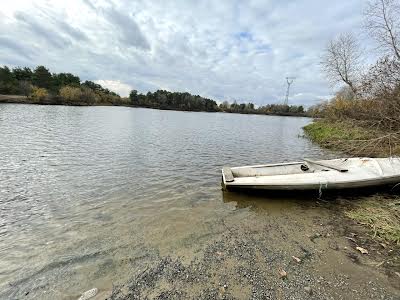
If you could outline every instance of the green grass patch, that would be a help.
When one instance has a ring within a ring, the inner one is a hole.
[[[400,244],[400,198],[390,199],[378,196],[371,199],[361,201],[353,206],[354,207],[344,213],[346,216],[360,224],[366,226],[371,229],[371,235],[385,241]]]
[[[326,148],[343,152],[352,156],[386,157],[392,155],[400,155],[400,139],[396,136],[389,140],[389,134],[369,127],[360,121],[351,120],[341,121],[333,121],[326,119],[320,119],[308,125],[303,128],[306,136],[312,141]]]
[[[332,122],[325,120],[318,120],[304,127],[304,131],[309,138],[313,141],[321,144],[330,143],[333,141],[337,141],[362,140],[373,138],[377,135],[375,131],[369,130],[354,123],[345,121],[341,122]]]

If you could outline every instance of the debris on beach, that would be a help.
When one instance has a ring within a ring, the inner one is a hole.
[[[279,271],[279,277],[282,279],[286,279],[287,278],[287,274],[285,270],[283,270],[283,269]]]
[[[313,293],[313,292],[311,288],[312,287],[307,286],[303,288],[305,289],[304,290],[310,295],[314,294]]]
[[[301,259],[295,256],[292,256],[292,259],[298,263],[302,262],[301,261]]]
[[[321,237],[321,234],[317,233],[314,234],[310,236],[309,237],[310,240],[314,243],[316,242],[314,240]]]
[[[78,300],[88,300],[96,296],[98,292],[98,289],[96,288],[92,288],[94,289],[91,289],[83,293]]]
[[[344,237],[347,239],[355,243],[357,243],[355,239],[351,237]]]
[[[361,252],[363,254],[368,254],[368,250],[364,248],[357,246],[356,249],[357,250]]]

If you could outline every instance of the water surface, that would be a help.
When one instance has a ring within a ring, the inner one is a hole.
[[[191,258],[200,246],[221,230],[221,218],[231,214],[240,214],[242,205],[237,205],[243,198],[239,195],[224,196],[220,188],[220,170],[224,165],[235,166],[301,159],[305,157],[320,157],[326,155],[320,148],[302,137],[302,127],[312,120],[303,118],[211,113],[179,112],[120,107],[75,107],[2,104],[0,108],[0,289],[0,298],[21,297],[75,298],[80,293],[95,286],[106,289],[111,288],[112,283],[126,280],[133,271],[145,267],[148,260],[157,255],[173,255]],[[267,210],[280,211],[297,204],[294,202],[271,202]],[[255,209],[245,213],[258,213]]]

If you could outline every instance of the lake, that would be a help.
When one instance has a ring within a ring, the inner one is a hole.
[[[244,210],[247,217],[260,212],[246,209],[245,196],[222,193],[220,184],[222,167],[297,160],[306,157],[321,157],[328,154],[302,136],[302,127],[312,120],[303,118],[215,113],[181,112],[122,107],[79,107],[2,104],[0,111],[0,298],[58,298],[75,299],[84,291],[94,287],[104,290],[110,290],[113,283],[122,282],[158,255],[178,256],[190,261],[204,244],[221,231],[221,221],[224,217],[232,215],[240,219]],[[265,201],[267,211],[278,211],[297,204],[295,203]]]

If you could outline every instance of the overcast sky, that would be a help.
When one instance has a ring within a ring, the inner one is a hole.
[[[172,91],[186,91],[219,100],[252,101],[258,105],[283,102],[286,86],[285,76],[297,76],[289,103],[310,105],[330,96],[334,92],[324,78],[319,65],[321,53],[328,40],[341,32],[351,30],[361,37],[362,9],[365,0],[307,0],[199,1],[181,0],[177,1],[125,0],[93,0],[45,1],[11,0],[2,2],[0,8],[0,64],[11,66],[30,66],[45,65],[53,72],[69,72],[79,75],[82,80],[93,80],[125,96],[133,89],[143,92],[165,89]]]

